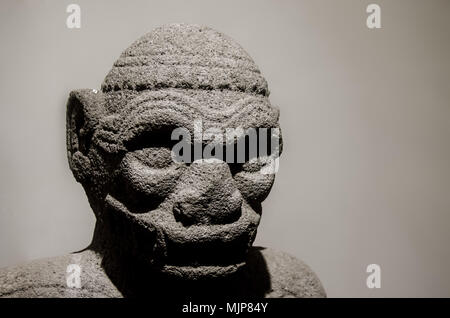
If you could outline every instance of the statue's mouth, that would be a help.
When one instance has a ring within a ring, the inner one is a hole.
[[[170,208],[162,204],[157,209],[144,213],[134,213],[123,203],[110,194],[106,198],[106,204],[113,213],[119,213],[132,221],[147,238],[136,240],[135,244],[143,245],[143,248],[136,248],[139,253],[148,254],[152,264],[157,270],[173,276],[186,277],[193,279],[212,276],[219,277],[225,276],[235,272],[244,265],[248,250],[252,243],[256,234],[256,229],[259,223],[260,217],[247,203],[243,202],[241,218],[232,223],[227,224],[197,225],[185,226],[176,220]]]

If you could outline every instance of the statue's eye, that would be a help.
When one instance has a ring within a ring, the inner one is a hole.
[[[229,168],[231,173],[233,176],[238,173],[242,171],[243,163],[228,163]]]
[[[267,156],[260,156],[262,157],[258,157],[252,158],[244,163],[229,163],[230,170],[232,174],[233,175],[238,174],[236,173],[243,172],[256,173],[261,171],[261,169],[272,163],[273,157],[271,160],[271,157]]]
[[[150,211],[157,207],[173,189],[181,172],[180,166],[172,161],[170,148],[162,147],[149,147],[126,153],[120,164],[116,178],[109,193],[126,205],[128,209],[134,213],[142,213]]]
[[[144,166],[151,168],[156,168],[156,169],[169,167],[174,163],[171,154],[171,150],[176,141],[171,140],[171,133],[172,129],[169,127],[165,127],[167,128],[152,129],[145,130],[136,134],[124,142],[127,152],[126,157],[133,161],[137,161]]]
[[[165,147],[147,147],[149,148],[144,148],[133,152],[128,154],[127,156],[134,161],[138,162],[142,166],[151,168],[162,169],[170,166],[174,163],[171,156],[171,150]]]

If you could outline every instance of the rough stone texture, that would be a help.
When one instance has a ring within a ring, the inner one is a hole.
[[[209,28],[195,25],[172,24],[158,28],[139,39],[123,52],[105,79],[101,91],[86,89],[71,92],[67,106],[67,153],[70,167],[76,179],[84,188],[97,220],[92,244],[82,252],[52,259],[42,260],[0,271],[0,295],[16,297],[136,297],[150,295],[209,295],[212,288],[217,295],[249,295],[275,297],[324,297],[325,293],[318,278],[306,265],[287,254],[252,246],[261,215],[261,202],[267,197],[274,180],[274,174],[260,173],[271,157],[250,158],[244,163],[228,163],[217,159],[187,163],[174,161],[170,154],[175,141],[171,140],[171,132],[178,127],[185,127],[193,136],[195,120],[202,119],[202,129],[214,128],[224,134],[226,128],[278,128],[279,110],[270,103],[267,85],[258,68],[245,51],[230,38]],[[69,263],[81,266],[81,289],[69,288],[66,283],[66,270]]]
[[[245,270],[223,280],[213,279],[204,281],[182,282],[164,279],[158,279],[145,273],[128,272],[123,274],[133,276],[128,283],[132,281],[133,288],[120,289],[114,285],[102,266],[102,255],[92,250],[88,250],[70,255],[30,262],[25,265],[7,268],[0,269],[0,296],[5,297],[75,297],[79,298],[94,297],[102,298],[132,296],[136,297],[153,296],[159,297],[172,296],[199,295],[205,293],[210,296],[213,289],[215,295],[236,296],[287,297],[326,297],[325,292],[315,274],[304,263],[285,253],[268,249],[252,247],[249,251]],[[82,269],[80,279],[82,288],[69,288],[66,283],[66,267],[72,263],[79,264]]]

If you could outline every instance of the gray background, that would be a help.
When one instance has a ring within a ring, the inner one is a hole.
[[[90,241],[95,220],[81,187],[71,176],[65,155],[65,104],[70,89],[97,88],[119,54],[139,36],[159,25],[174,22],[206,24],[233,37],[250,53],[269,82],[272,103],[280,106],[282,126],[286,145],[273,191],[264,205],[264,213],[256,243],[284,250],[307,262],[318,274],[330,296],[450,296],[450,235],[449,231],[450,211],[450,1],[376,1],[382,8],[382,29],[370,30],[366,27],[366,6],[372,1],[113,1],[1,1],[0,20],[1,47],[0,54],[0,146],[0,266],[11,265],[36,258],[59,255],[84,248]],[[372,263],[380,264],[382,269],[382,289],[371,290],[366,287],[366,266]],[[66,6],[72,2],[81,5],[82,28],[77,30],[66,29]]]

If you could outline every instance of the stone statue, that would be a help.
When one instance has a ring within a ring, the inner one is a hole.
[[[196,130],[195,123],[200,120],[202,131],[213,128],[220,131],[240,127],[245,131],[250,128],[278,128],[279,110],[270,104],[267,84],[254,62],[240,46],[228,37],[207,27],[182,24],[170,24],[156,29],[140,38],[122,53],[105,79],[100,90],[84,89],[71,92],[67,105],[67,152],[69,164],[75,178],[84,188],[97,220],[91,245],[82,251],[65,256],[35,261],[19,266],[0,270],[0,295],[8,297],[136,297],[156,295],[245,295],[273,297],[326,297],[325,292],[318,278],[304,263],[282,252],[252,246],[261,214],[261,203],[267,196],[274,181],[274,173],[261,173],[267,161],[247,156],[245,162],[199,158],[191,154],[192,162],[175,161],[172,149],[177,142],[173,137],[173,130],[183,126],[188,133]],[[206,145],[201,141],[200,152]],[[271,159],[272,154],[268,153],[265,159]]]

